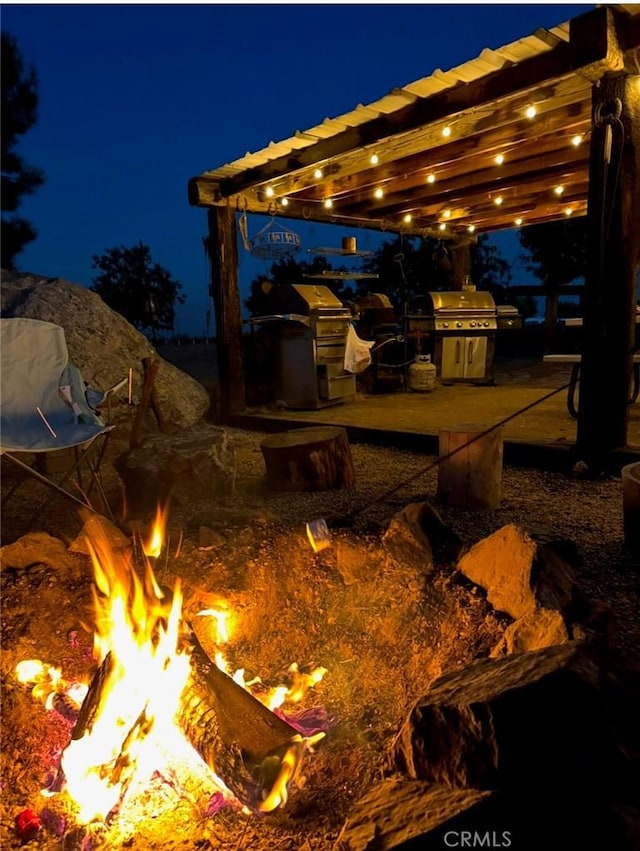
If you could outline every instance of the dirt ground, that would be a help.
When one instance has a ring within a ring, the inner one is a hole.
[[[307,697],[304,707],[324,710],[328,735],[304,761],[305,784],[293,791],[285,807],[267,816],[248,816],[232,807],[210,816],[203,801],[164,782],[139,804],[144,817],[86,831],[75,823],[73,805],[62,795],[44,800],[40,794],[70,737],[71,723],[58,712],[45,710],[14,677],[16,662],[34,657],[61,667],[67,680],[86,678],[92,673],[90,614],[92,570],[86,555],[44,558],[19,567],[5,564],[2,574],[3,711],[1,836],[3,848],[21,847],[13,821],[28,806],[43,817],[45,825],[28,847],[45,849],[152,848],[173,849],[246,848],[285,851],[330,851],[353,802],[382,774],[387,750],[410,708],[441,672],[487,655],[504,626],[483,598],[445,573],[428,587],[417,567],[392,565],[385,557],[379,540],[393,515],[408,502],[434,499],[436,471],[428,458],[399,450],[353,445],[357,487],[343,492],[273,494],[266,487],[258,434],[232,429],[238,471],[236,492],[226,500],[171,506],[168,546],[155,565],[159,584],[170,588],[180,576],[185,590],[184,616],[188,621],[222,597],[238,616],[230,647],[231,664],[273,686],[285,680],[292,661],[306,671],[320,664],[329,672]],[[638,663],[640,595],[638,565],[623,543],[619,480],[583,482],[544,472],[504,469],[502,505],[489,513],[443,512],[443,517],[468,545],[508,522],[544,529],[575,542],[583,559],[580,587],[593,600],[616,611],[615,649],[634,667]],[[71,504],[56,496],[41,511],[32,527],[70,545],[83,523]],[[3,545],[20,538],[28,510],[34,507],[39,485],[24,484],[3,512]],[[107,490],[123,530],[146,529],[151,518],[122,518],[121,489],[111,463],[127,442],[115,438],[104,466]],[[314,555],[306,539],[305,521],[324,516],[336,518],[350,515],[349,524],[332,523],[332,547]],[[3,469],[3,488],[12,483],[13,472]]]

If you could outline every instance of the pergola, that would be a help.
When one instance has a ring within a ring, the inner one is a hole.
[[[377,100],[322,123],[189,180],[189,204],[207,208],[222,408],[224,418],[245,408],[241,308],[237,274],[237,214],[254,213],[450,240],[452,246],[465,246],[479,234],[574,216],[587,216],[589,260],[584,293],[584,342],[578,422],[578,454],[589,466],[598,467],[609,453],[626,444],[627,403],[632,373],[637,268],[640,257],[640,5],[604,5],[549,30],[543,29],[496,50],[485,49],[474,59],[448,71],[436,71]]]

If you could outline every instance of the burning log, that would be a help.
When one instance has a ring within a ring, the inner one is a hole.
[[[296,730],[271,711],[220,669],[210,660],[196,636],[192,634],[191,674],[181,696],[176,721],[184,736],[206,764],[244,806],[254,811],[271,811],[287,800],[287,785],[295,778],[305,749],[305,740]],[[100,768],[101,777],[113,791],[114,801],[124,799],[135,771],[132,743],[144,739],[151,731],[154,720],[147,717],[146,706],[141,705],[133,723],[122,728],[116,756]],[[90,733],[103,702],[109,698],[104,694],[115,666],[110,652],[95,673],[72,732],[72,745]]]
[[[305,747],[303,739],[296,730],[272,712],[214,664],[209,658],[194,633],[192,637],[194,648],[191,657],[191,676],[182,694],[179,723],[188,740],[207,764],[243,804],[255,810],[270,811],[286,801],[288,784],[296,775]]]

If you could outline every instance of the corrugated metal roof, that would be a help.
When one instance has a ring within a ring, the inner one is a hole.
[[[429,75],[395,89],[378,100],[365,105],[360,104],[348,112],[333,118],[325,118],[323,122],[304,131],[298,131],[292,136],[277,143],[273,142],[261,150],[247,154],[215,169],[204,172],[208,177],[221,180],[276,159],[295,150],[300,150],[337,135],[349,128],[356,127],[382,114],[391,114],[419,98],[426,98],[443,91],[471,82],[506,66],[520,62],[553,49],[559,42],[569,42],[569,23],[565,22],[549,30],[539,29],[534,33],[498,49],[484,48],[477,57],[447,71],[436,69]]]

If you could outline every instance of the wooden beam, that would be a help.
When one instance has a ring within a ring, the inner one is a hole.
[[[433,169],[468,152],[491,151],[494,147],[511,146],[533,132],[537,136],[561,131],[582,116],[588,122],[590,114],[590,86],[583,78],[572,75],[542,87],[535,86],[491,106],[473,108],[470,112],[448,117],[435,123],[379,140],[371,149],[358,148],[338,158],[321,163],[325,175],[320,181],[314,176],[315,166],[287,173],[269,182],[278,197],[292,197],[301,192],[315,191],[332,196],[341,187],[348,187],[350,177],[360,181],[373,181],[382,173],[387,177],[395,177],[416,169],[416,163],[421,162],[424,169]],[[530,103],[535,101],[538,111],[534,123],[523,114]],[[455,117],[452,138],[448,139],[441,132]],[[370,156],[373,151],[381,157],[379,165],[371,166]]]
[[[476,171],[487,170],[500,171],[495,163],[495,155],[502,154],[505,158],[505,164],[500,170],[503,174],[516,167],[521,171],[526,170],[528,159],[536,159],[552,153],[561,156],[576,149],[571,143],[572,136],[585,134],[590,128],[590,100],[584,116],[572,117],[565,108],[553,121],[536,122],[530,138],[512,124],[508,132],[490,133],[466,137],[437,150],[387,162],[375,169],[369,168],[342,178],[332,179],[321,186],[302,188],[296,193],[285,193],[290,201],[320,200],[325,194],[336,200],[359,191],[370,191],[379,186],[389,186],[395,192],[403,192],[417,186],[424,186],[428,175],[432,172],[437,179],[432,188],[436,190],[451,178],[460,178]],[[589,154],[585,150],[582,155],[586,169]]]
[[[246,407],[243,356],[243,341],[241,308],[238,278],[237,230],[234,210],[228,206],[209,209],[207,217],[209,233],[207,243],[211,272],[210,292],[213,299],[216,324],[216,344],[221,418],[225,423],[231,414],[242,412]]]
[[[593,88],[594,117],[601,116],[592,133],[588,219],[588,262],[585,280],[584,347],[582,358],[577,438],[577,457],[596,473],[602,471],[612,450],[626,446],[629,390],[631,385],[636,303],[636,278],[640,254],[640,75],[606,75]],[[607,153],[610,137],[611,143],[610,162]]]

